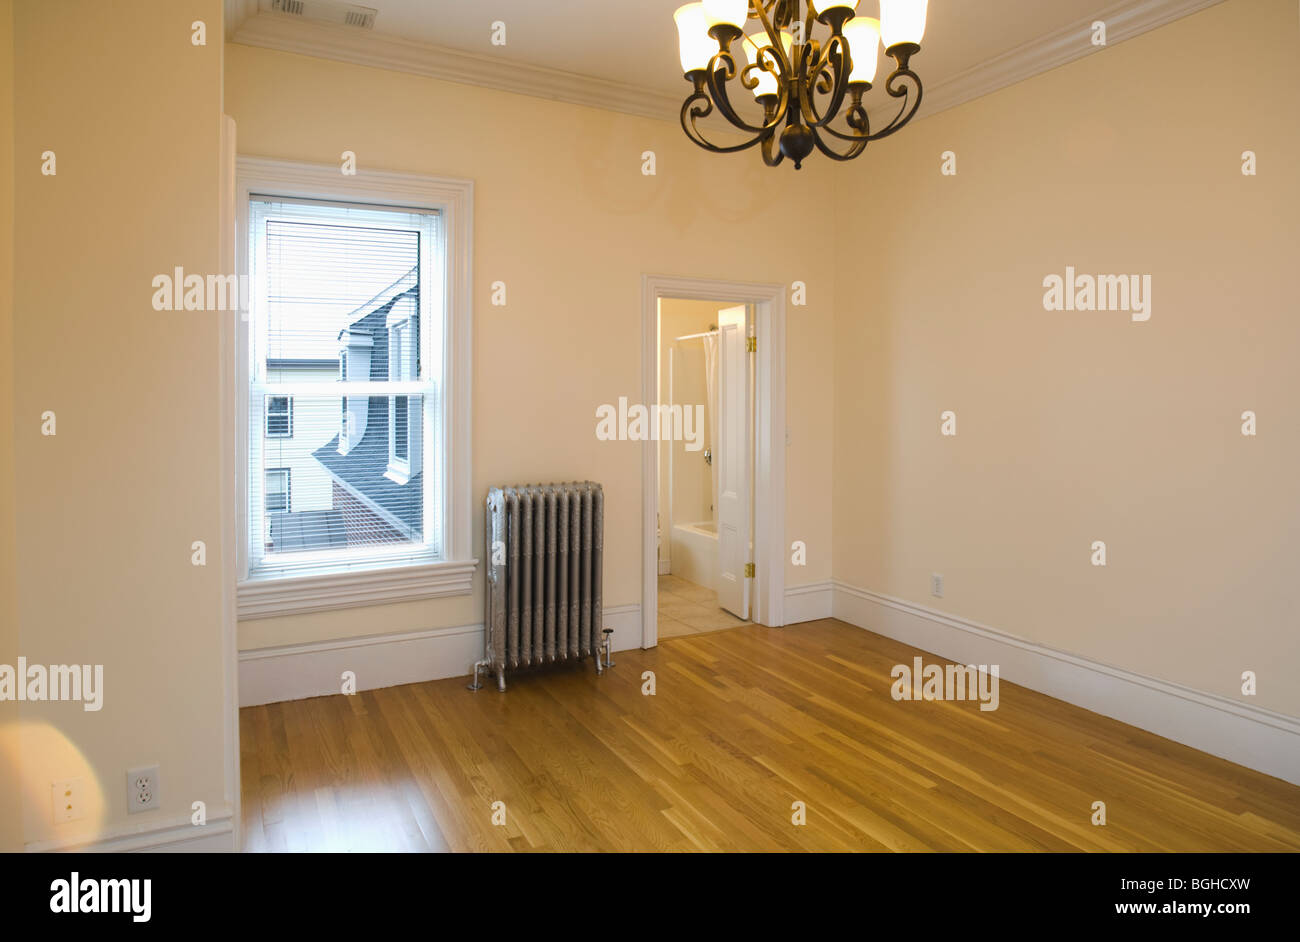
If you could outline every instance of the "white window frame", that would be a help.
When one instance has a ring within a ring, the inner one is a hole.
[[[249,274],[248,241],[249,203],[253,196],[371,204],[381,208],[434,210],[440,215],[446,268],[442,278],[444,295],[443,381],[438,399],[443,429],[440,559],[413,557],[408,548],[387,560],[379,553],[372,568],[288,576],[249,575],[249,501],[249,435],[236,434],[238,616],[240,620],[470,593],[478,560],[472,557],[472,431],[471,427],[472,301],[472,181],[374,170],[343,176],[335,165],[319,165],[240,156],[236,168],[236,259],[241,277]],[[246,313],[238,322],[232,368],[235,378],[235,420],[237,432],[245,428],[240,418],[249,416],[249,320]]]
[[[293,396],[280,396],[278,397],[268,397],[268,402],[266,406],[264,435],[267,439],[287,439],[293,437]],[[269,427],[271,415],[281,415],[271,411],[269,399],[282,398],[287,401],[287,410],[285,414],[287,419],[287,430],[284,434],[271,432]]]

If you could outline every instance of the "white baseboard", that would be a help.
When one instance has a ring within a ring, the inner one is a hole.
[[[190,812],[167,818],[120,825],[96,835],[32,842],[25,845],[26,852],[100,852],[115,853],[138,852],[233,852],[235,848],[232,810],[227,804],[208,809],[206,823],[201,826],[192,824]]]
[[[484,652],[484,630],[482,624],[316,642],[242,651],[239,655],[239,703],[241,707],[341,693],[343,671],[354,672],[357,691],[469,675]],[[640,605],[636,604],[604,608],[604,626],[614,629],[613,646],[615,651],[641,647]]]
[[[1300,719],[1269,711],[1253,705],[1149,677],[1040,645],[989,627],[919,605],[834,581],[832,612],[837,619],[960,663],[1000,665],[1000,678],[1121,721],[1194,748],[1300,785]]]
[[[832,617],[834,584],[829,581],[819,583],[787,587],[784,594],[784,621],[786,625]]]
[[[666,575],[671,573],[671,560],[669,559],[660,558],[658,561],[658,575]]]

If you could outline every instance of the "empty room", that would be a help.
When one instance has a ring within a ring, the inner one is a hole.
[[[1300,232],[1300,14],[1296,0],[495,0],[0,0],[0,850],[12,853],[196,852],[146,877],[236,873],[225,851],[272,879],[274,854],[435,853],[906,853],[934,868],[987,851],[992,875],[1077,875],[1073,902],[1114,914],[1116,905],[1246,906],[1261,887],[1192,886],[1300,850],[1300,370],[1300,306],[1291,280]],[[93,912],[73,877],[22,907]],[[1145,854],[1213,854],[1214,867],[1125,865]]]

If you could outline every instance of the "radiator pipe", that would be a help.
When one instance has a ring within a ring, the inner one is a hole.
[[[481,670],[486,670],[490,665],[490,661],[485,658],[474,663],[473,668],[473,682],[466,688],[472,691],[480,690],[482,687],[479,677]]]

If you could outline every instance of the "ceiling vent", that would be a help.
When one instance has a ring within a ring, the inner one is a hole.
[[[262,9],[310,20],[330,23],[368,30],[373,29],[377,13],[376,9],[334,0],[262,0]]]

